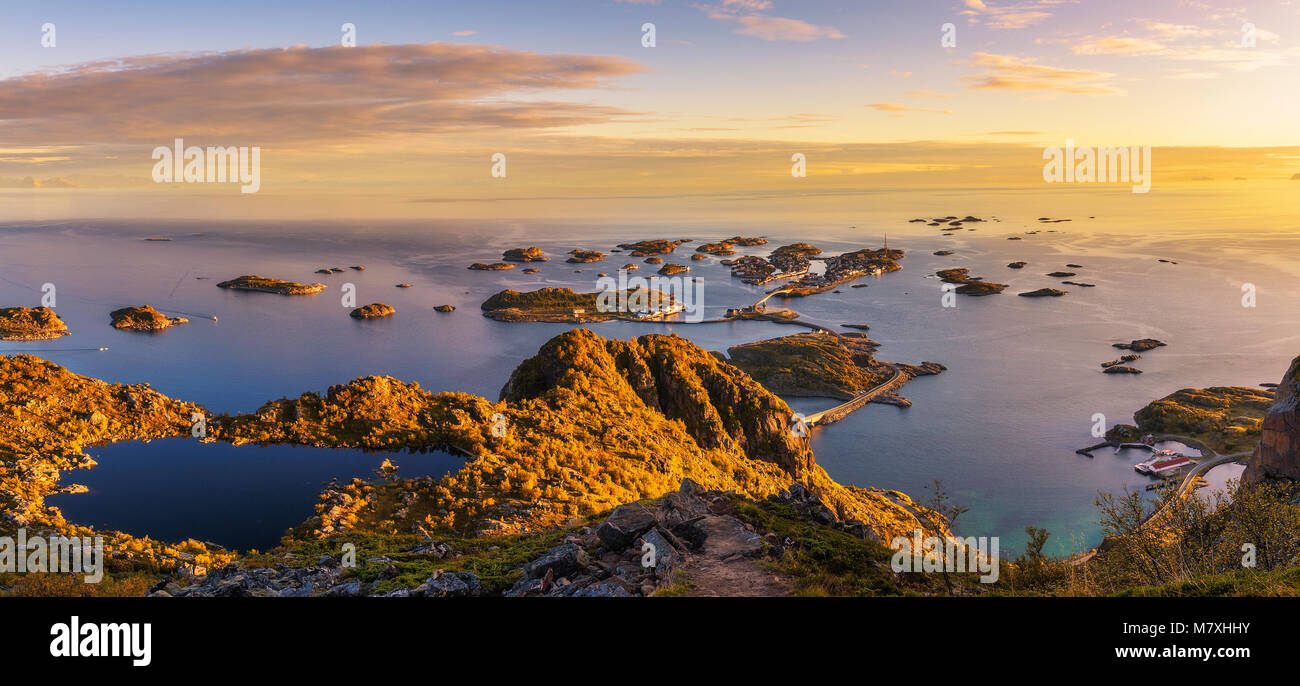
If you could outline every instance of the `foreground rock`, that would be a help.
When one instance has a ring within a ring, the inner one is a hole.
[[[731,513],[735,494],[707,490],[687,477],[676,491],[666,495],[656,503],[632,503],[618,506],[593,532],[588,529],[522,566],[524,574],[504,595],[511,597],[633,597],[688,589],[688,595],[728,595],[743,596],[788,595],[794,588],[793,581],[773,574],[760,560],[779,557],[791,539],[780,540]],[[820,497],[796,482],[780,493],[769,496],[768,501],[788,506],[811,522],[878,543],[881,539],[873,527],[856,520],[842,521]]]
[[[382,303],[374,303],[354,309],[350,312],[350,316],[355,319],[372,319],[385,317],[395,315],[395,308],[389,305]]]
[[[271,567],[246,567],[236,563],[227,564],[220,569],[190,578],[186,585],[170,580],[164,580],[149,590],[149,597],[345,597],[376,596],[399,597],[470,597],[480,595],[481,589],[478,577],[474,573],[437,571],[418,587],[398,589],[387,593],[373,593],[374,583],[365,582],[349,574],[334,557],[324,554],[316,565],[304,567],[292,567],[282,563]]]
[[[1275,389],[1275,401],[1269,408],[1261,423],[1260,441],[1253,452],[1243,477],[1244,483],[1256,483],[1268,479],[1288,479],[1294,481],[1300,480],[1300,357],[1296,357]]]
[[[220,282],[216,285],[221,288],[272,293],[283,295],[310,295],[324,291],[327,287],[321,283],[305,284],[252,275],[245,275],[231,280]]]
[[[433,307],[434,310],[440,312],[447,313],[451,312],[455,310],[455,306],[448,304],[444,304]]]
[[[146,305],[138,307],[129,307],[116,310],[110,313],[111,323],[114,328],[148,332],[160,331],[174,325],[187,323],[188,319],[181,317],[168,317],[150,306]]]
[[[55,339],[69,334],[68,328],[51,308],[43,307],[34,308],[18,307],[0,308],[0,340],[21,341],[31,341]]]

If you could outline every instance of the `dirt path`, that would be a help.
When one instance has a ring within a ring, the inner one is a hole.
[[[763,568],[754,558],[762,549],[762,538],[733,516],[708,516],[697,525],[706,535],[702,548],[692,554],[683,569],[694,585],[694,589],[686,595],[696,597],[732,597],[741,596],[754,597],[789,596],[794,588],[794,583],[788,578]]]

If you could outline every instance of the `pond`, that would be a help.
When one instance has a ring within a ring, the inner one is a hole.
[[[69,521],[169,541],[193,538],[240,550],[265,550],[277,545],[284,532],[312,516],[318,495],[332,478],[344,483],[354,478],[375,479],[375,469],[387,458],[398,466],[398,475],[407,478],[426,476],[438,478],[462,466],[463,459],[445,452],[411,453],[385,453],[288,445],[238,446],[223,442],[203,443],[182,437],[148,442],[130,441],[86,449],[99,464],[91,469],[63,473],[62,482],[87,485],[89,492],[48,497],[49,504],[59,507]]]

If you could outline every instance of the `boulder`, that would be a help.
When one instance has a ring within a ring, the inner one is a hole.
[[[631,503],[617,506],[606,521],[597,528],[596,533],[604,546],[611,550],[620,551],[631,545],[636,538],[656,524],[656,519],[653,513],[638,503]]]
[[[567,576],[575,572],[585,569],[590,562],[590,558],[582,548],[573,543],[566,543],[548,552],[532,562],[527,564],[524,571],[526,576],[531,579],[541,579],[549,569],[556,578]]]

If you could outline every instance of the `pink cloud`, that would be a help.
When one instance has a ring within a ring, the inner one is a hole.
[[[173,137],[216,138],[239,144],[266,145],[303,140],[327,140],[485,128],[543,128],[606,121],[629,113],[610,107],[533,99],[538,92],[595,88],[643,70],[636,63],[620,57],[567,54],[545,54],[480,45],[432,43],[426,44],[247,50],[217,53],[149,55],[73,65],[57,71],[34,73],[0,80],[0,139],[41,145],[114,142],[165,142]]]

